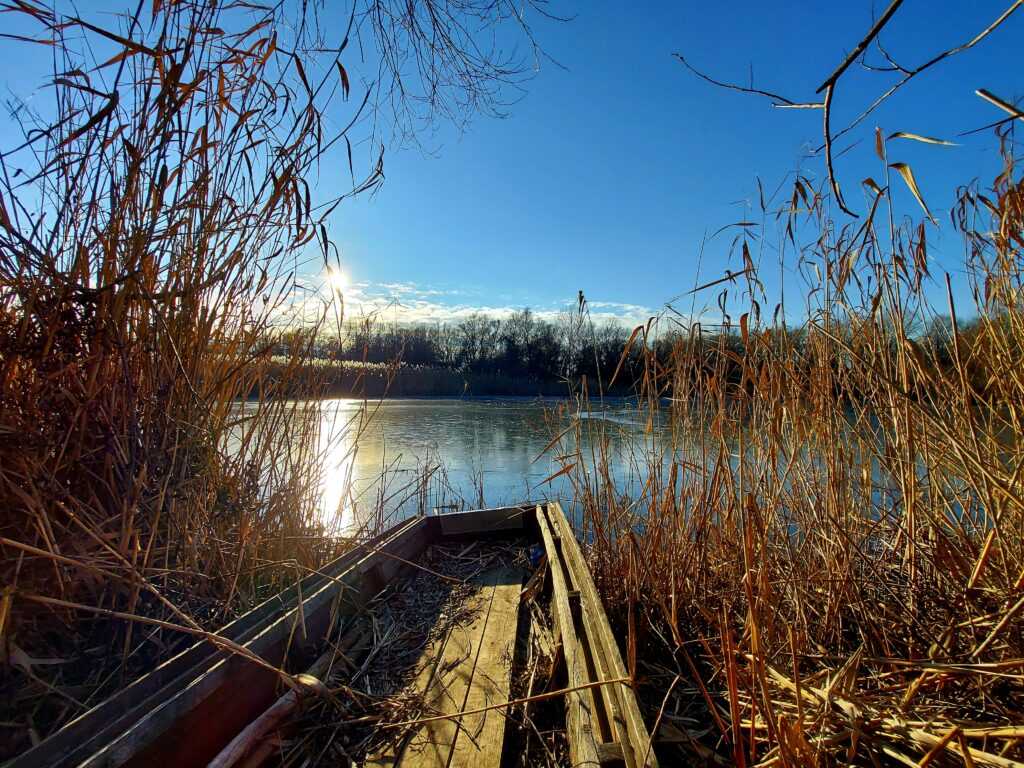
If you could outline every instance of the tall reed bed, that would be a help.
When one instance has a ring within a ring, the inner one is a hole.
[[[790,201],[763,212],[765,237],[776,221],[782,233],[811,232],[810,244],[796,252],[797,269],[811,276],[796,326],[763,308],[753,237],[739,238],[748,271],[740,278],[748,308],[729,329],[741,343],[694,323],[678,341],[667,366],[649,353],[649,328],[638,329],[633,345],[648,349],[639,415],[650,425],[650,437],[632,449],[647,481],[639,495],[625,495],[608,470],[608,437],[589,419],[564,435],[560,449],[573,484],[593,567],[649,702],[651,718],[690,758],[739,765],[1024,765],[1024,413],[1024,285],[1024,186],[1007,144],[1005,168],[988,190],[962,189],[952,219],[962,235],[974,306],[957,306],[945,275],[931,275],[925,224],[898,225],[886,184],[880,186],[867,218],[846,226],[829,219],[827,199],[800,179]]]
[[[29,746],[198,636],[219,643],[210,633],[263,595],[289,584],[349,545],[331,529],[318,499],[328,446],[321,412],[304,402],[325,393],[325,373],[309,363],[326,324],[337,337],[344,326],[343,301],[310,285],[311,277],[341,260],[329,230],[330,216],[346,198],[375,189],[383,179],[382,131],[407,141],[439,118],[465,124],[475,113],[501,114],[505,89],[529,76],[533,63],[486,44],[489,36],[506,27],[539,56],[526,12],[543,9],[537,0],[509,9],[502,3],[383,0],[242,2],[209,0],[133,2],[123,11],[21,0],[1,6],[7,60],[23,62],[16,84],[39,87],[13,109],[0,158],[0,760]],[[368,417],[365,407],[334,432],[354,444]],[[426,489],[434,467],[406,488],[390,487],[393,497]]]
[[[311,20],[281,4],[266,5],[158,1],[105,26],[23,2],[6,15],[27,46],[44,44],[53,57],[53,114],[22,111],[23,142],[0,157],[0,618],[4,660],[0,757],[18,752],[207,629],[214,629],[266,593],[292,582],[346,545],[324,535],[316,498],[319,421],[290,398],[318,395],[321,381],[305,364],[318,325],[333,317],[325,308],[303,304],[306,326],[291,323],[298,296],[295,274],[309,259],[326,259],[325,209],[338,202],[312,197],[310,179],[328,143],[345,137],[324,124],[323,113],[349,87],[342,68],[332,66],[322,82],[308,80],[302,61],[305,50],[321,43]],[[271,361],[272,349],[286,327],[293,339],[288,358]],[[378,168],[356,189],[376,184]]]

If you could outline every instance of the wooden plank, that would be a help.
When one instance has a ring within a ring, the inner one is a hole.
[[[597,652],[595,656],[602,679],[611,679],[627,677],[626,669],[591,574],[570,526],[559,504],[555,502],[547,505],[551,524],[559,533],[562,539],[562,552],[572,572],[576,590],[579,590],[587,629],[592,632]],[[612,719],[617,732],[616,737],[621,744],[627,765],[642,765],[648,768],[657,768],[658,764],[651,743],[651,737],[645,725],[633,690],[625,684],[606,686],[613,706]]]
[[[599,634],[590,613],[586,609],[582,592],[577,587],[582,579],[578,563],[570,555],[578,549],[573,533],[563,529],[555,513],[549,509],[547,513],[564,561],[570,602],[574,617],[578,620],[577,629],[587,659],[588,669],[597,680],[609,680],[616,676],[611,673],[611,666],[607,660],[607,655],[598,638]],[[628,728],[616,684],[592,691],[602,727],[602,740],[598,743],[599,754],[602,764],[613,762],[625,764],[627,768],[638,768],[628,741]]]
[[[489,614],[480,644],[479,653],[467,696],[462,709],[472,711],[510,700],[512,664],[515,647],[523,572],[514,568],[504,568],[499,571]],[[449,764],[450,768],[500,768],[505,729],[505,713],[498,709],[462,717],[462,728]]]
[[[585,666],[582,649],[573,620],[562,562],[562,555],[556,543],[546,516],[538,506],[537,518],[547,554],[552,577],[552,608],[561,639],[567,669],[568,687],[574,688],[591,682]],[[597,736],[595,732],[596,716],[594,700],[589,689],[566,693],[566,715],[571,765],[583,768],[595,768],[600,766]]]
[[[501,508],[468,511],[462,512],[447,513],[436,516],[439,521],[442,534],[447,536],[495,532],[513,530],[521,530],[524,526],[524,507],[505,507]]]
[[[581,590],[587,584],[593,585],[592,578],[567,520],[559,507],[549,504],[547,512],[551,524],[562,544],[562,552],[566,562],[571,586],[575,588],[570,594],[576,598],[576,604],[580,606],[583,633],[598,679],[605,680],[626,675],[616,673],[610,654],[618,659],[617,645],[608,646],[601,628],[608,624],[596,588],[588,591],[585,599]],[[624,684],[603,687],[599,693],[619,761],[629,768],[636,768],[638,764],[631,741],[631,735],[621,691],[632,697],[632,693]],[[602,753],[602,762],[608,762],[608,757]],[[595,605],[600,614],[595,615]],[[608,637],[614,643],[609,630]]]
[[[475,613],[467,625],[452,627],[442,656],[425,697],[430,713],[453,714],[463,710],[479,653],[480,643],[487,623],[498,578],[499,568],[480,575],[477,579],[480,589],[468,599],[468,608]],[[444,719],[425,723],[409,740],[402,752],[398,765],[407,768],[446,768],[459,733],[459,724],[454,720]]]

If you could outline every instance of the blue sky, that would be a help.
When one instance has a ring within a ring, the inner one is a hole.
[[[820,141],[820,111],[773,110],[766,100],[714,88],[686,71],[671,55],[682,52],[692,64],[724,80],[743,81],[802,100],[815,100],[814,91],[885,7],[885,1],[704,3],[695,1],[632,3],[551,1],[550,11],[574,17],[566,24],[535,18],[535,36],[562,68],[545,61],[511,106],[506,119],[477,118],[463,134],[444,124],[422,138],[423,147],[386,146],[384,186],[375,194],[344,202],[330,226],[352,284],[347,289],[350,310],[391,304],[390,317],[452,319],[478,309],[500,314],[525,305],[551,315],[572,304],[583,289],[597,314],[632,324],[659,310],[667,300],[740,265],[727,233],[709,242],[697,267],[702,239],[725,225],[750,217],[758,176],[770,191],[796,169],[821,180],[821,160],[807,155]],[[946,149],[902,140],[890,143],[890,160],[910,163],[941,226],[930,231],[935,276],[950,268],[961,301],[968,295],[958,266],[962,244],[946,223],[956,186],[975,178],[991,181],[1001,166],[992,132],[960,138],[955,135],[999,119],[1003,115],[973,94],[981,86],[1012,102],[1022,96],[1017,44],[1024,32],[1024,9],[981,44],[916,79],[839,145],[838,169],[850,205],[865,210],[860,179],[881,174],[873,149],[873,127],[952,139],[962,145]],[[902,64],[915,65],[974,36],[1010,5],[1010,0],[907,0],[881,36],[887,48]],[[837,90],[833,119],[839,127],[893,81],[892,75],[865,72],[855,67]],[[48,94],[26,71],[27,58],[41,55],[21,45],[0,45],[0,87],[37,104]],[[766,251],[761,272],[770,301],[799,292],[799,276],[774,266],[775,256]],[[342,154],[331,158],[316,181],[322,196],[349,186],[347,162]],[[367,76],[354,46],[347,61],[356,99]],[[905,213],[918,217],[920,209],[897,180],[894,197]],[[366,143],[356,146],[356,159],[366,167],[377,154]],[[715,316],[714,294],[694,306],[696,314]],[[304,278],[314,284],[323,278],[313,266]],[[327,15],[327,22],[341,27],[347,17]],[[345,4],[330,2],[330,13],[342,14]],[[0,129],[4,143],[10,138],[9,125]],[[345,121],[349,104],[335,118]]]
[[[820,111],[776,111],[763,99],[716,89],[686,71],[670,54],[682,51],[693,64],[723,79],[746,81],[752,66],[755,85],[807,100],[886,5],[872,2],[616,3],[600,1],[553,6],[576,14],[567,24],[537,22],[537,36],[564,70],[545,62],[507,119],[478,119],[463,136],[444,129],[426,143],[434,153],[390,148],[385,159],[386,183],[376,196],[344,204],[333,230],[353,279],[379,295],[393,295],[423,311],[445,316],[446,308],[530,306],[549,310],[574,300],[580,288],[606,312],[632,321],[657,310],[668,299],[739,264],[728,256],[728,235],[709,243],[697,278],[697,256],[703,236],[746,216],[759,176],[771,190],[798,166],[818,179],[822,164],[806,154],[820,139]],[[949,149],[900,140],[890,144],[891,160],[910,163],[937,219],[946,222],[956,186],[975,177],[991,181],[1000,164],[991,133],[961,138],[951,135],[995,121],[1003,116],[972,93],[983,86],[1011,101],[1022,95],[1016,42],[1024,31],[1024,10],[982,44],[913,81],[851,137],[857,144],[838,163],[850,205],[864,210],[860,179],[880,173],[871,138],[874,126],[951,139],[963,145]],[[945,1],[908,0],[883,34],[884,44],[900,63],[917,65],[942,49],[967,41],[1008,7],[1009,0]],[[890,75],[853,71],[836,93],[835,121],[852,116],[894,79]],[[945,226],[934,233],[938,271],[958,264],[960,240]],[[895,198],[907,213],[918,216],[917,205],[901,185]],[[770,295],[780,289],[777,267],[762,271]],[[402,283],[403,291],[376,290],[381,283]],[[960,295],[966,295],[961,274],[954,273]]]

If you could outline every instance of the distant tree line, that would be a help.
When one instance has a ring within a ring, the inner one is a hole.
[[[351,326],[342,338],[321,339],[316,354],[337,360],[387,364],[399,359],[404,365],[443,368],[466,373],[493,374],[539,381],[550,381],[583,376],[610,378],[620,360],[632,329],[613,321],[593,323],[569,312],[553,320],[539,318],[531,309],[521,309],[502,319],[477,312],[455,322],[410,325],[373,319]]]
[[[617,370],[614,394],[630,393],[648,365],[663,372],[673,368],[677,374],[663,394],[705,386],[712,379],[728,387],[752,388],[758,370],[770,358],[777,363],[786,361],[794,375],[811,364],[822,365],[806,327],[761,329],[745,338],[738,328],[718,325],[659,331],[653,338],[630,340],[631,328],[615,321],[596,322],[568,312],[552,320],[539,317],[528,308],[501,318],[475,313],[453,323],[405,324],[373,318],[348,326],[343,335],[320,335],[311,343],[304,333],[285,334],[275,351],[286,356],[292,343],[311,347],[311,357],[326,363],[369,363],[362,378],[337,379],[337,389],[358,392],[373,379],[372,392],[396,391],[411,394],[534,394],[562,392],[565,382],[577,383],[586,376],[592,393],[600,386],[606,391]],[[980,338],[980,321],[976,318],[960,324],[958,336],[966,377],[978,394],[988,391],[993,372]],[[950,370],[956,365],[948,318],[936,318],[913,334],[913,343],[931,369]],[[856,398],[843,371],[854,361],[847,355],[833,355],[826,365],[834,369],[834,385]],[[856,351],[862,320],[831,328],[830,333],[843,340],[846,348]],[[401,363],[398,378],[387,385],[386,367]],[[881,334],[897,345],[896,334]],[[1001,324],[997,318],[992,325],[997,331]]]

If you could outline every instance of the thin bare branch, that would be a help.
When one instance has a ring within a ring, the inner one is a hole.
[[[829,87],[834,85],[851,64],[862,54],[893,16],[902,4],[903,0],[893,0],[890,4],[864,37],[847,56],[830,76],[816,89],[816,93],[820,93]]]

